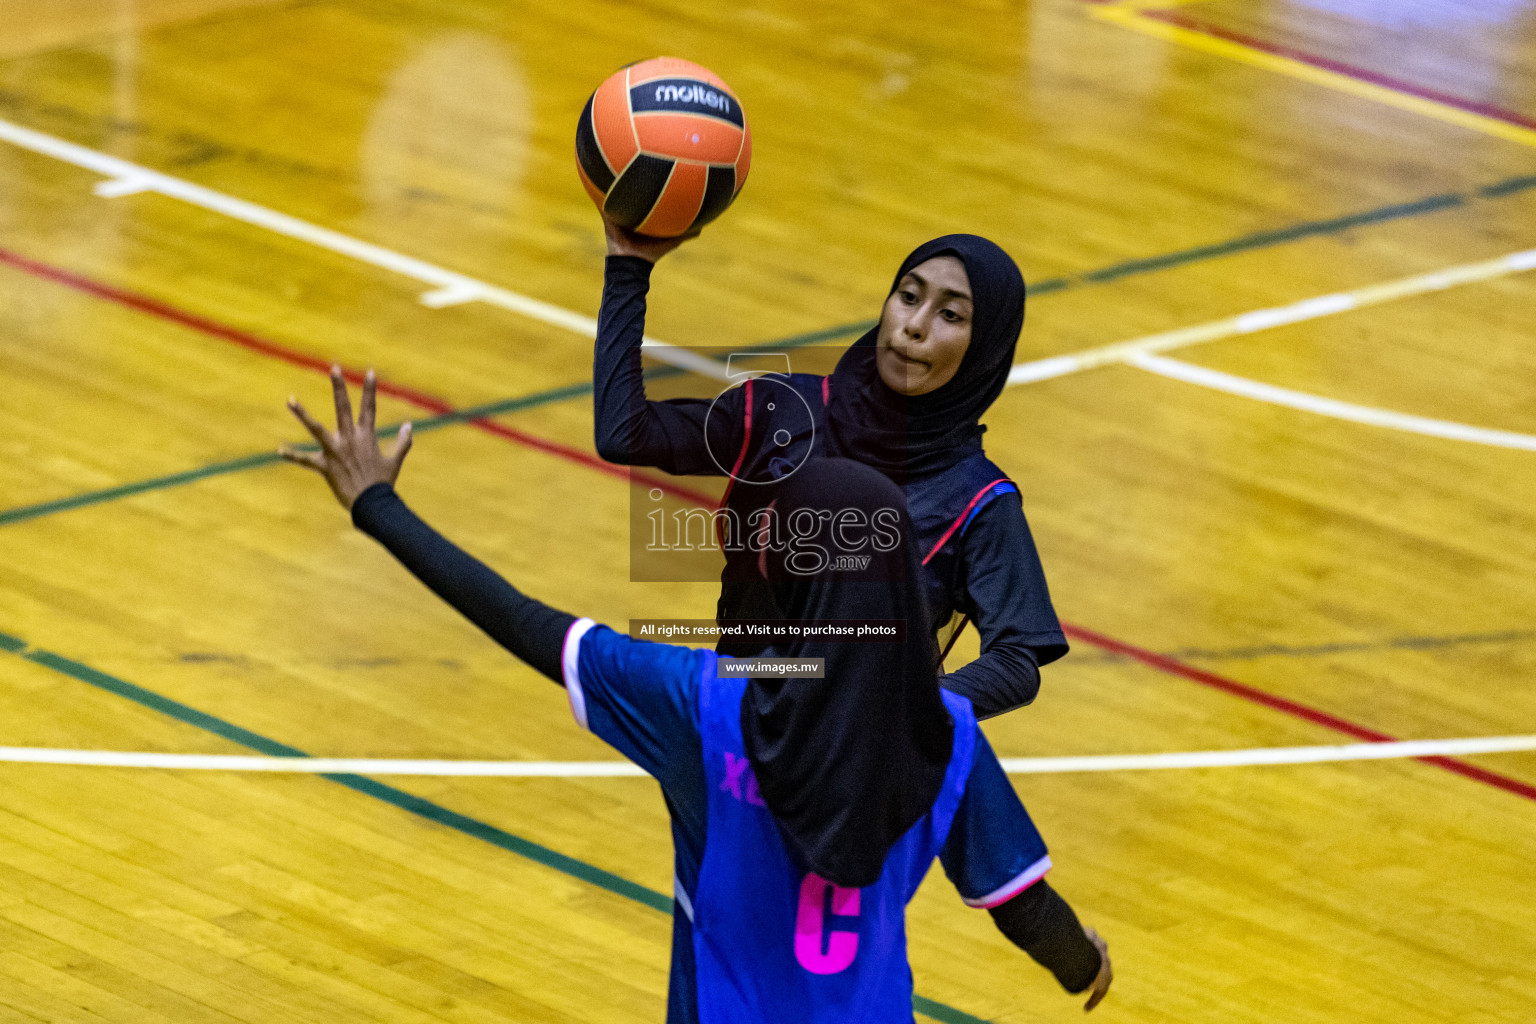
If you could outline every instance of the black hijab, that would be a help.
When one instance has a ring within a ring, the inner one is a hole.
[[[828,409],[829,453],[874,466],[894,478],[946,469],[978,449],[983,429],[978,420],[1004,389],[1024,317],[1026,287],[1015,262],[997,245],[976,235],[951,234],[925,242],[904,259],[893,281],[891,293],[906,273],[929,259],[949,255],[959,259],[967,271],[973,298],[972,337],[955,377],[929,394],[906,397],[884,385],[875,363],[878,325],[859,338],[842,356],[831,378]]]
[[[893,509],[900,517],[900,542],[886,553],[865,544],[858,553],[872,556],[865,570],[826,570],[808,575],[792,571],[788,552],[768,552],[767,571],[777,606],[787,618],[803,620],[905,620],[904,642],[860,643],[819,638],[775,645],[763,655],[825,658],[823,679],[752,679],[740,709],[745,748],[764,799],[801,864],[837,885],[856,888],[877,882],[891,847],[930,809],[941,788],[952,749],[953,724],[941,698],[935,668],[939,656],[923,603],[919,563],[902,490],[877,470],[845,459],[814,459],[777,486],[774,507],[779,523],[790,524],[795,513],[858,509],[867,521],[879,508]]]

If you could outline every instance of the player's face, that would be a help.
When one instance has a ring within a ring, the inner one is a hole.
[[[877,342],[877,368],[884,383],[893,390],[910,397],[930,393],[954,378],[971,340],[973,305],[968,276],[960,259],[942,255],[920,264],[904,275],[884,305]]]

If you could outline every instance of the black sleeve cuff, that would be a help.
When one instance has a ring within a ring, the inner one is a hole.
[[[647,287],[654,267],[652,262],[641,257],[626,255],[610,255],[605,258],[605,279],[614,282],[633,282]]]
[[[940,678],[943,687],[969,699],[978,719],[984,720],[1029,704],[1037,697],[1041,682],[1040,671],[1030,650],[1022,645],[998,643],[976,660]]]
[[[1101,966],[1101,954],[1087,936],[1070,906],[1042,879],[1006,902],[989,910],[999,930],[1033,959],[1048,969],[1068,992],[1075,994],[1086,990],[1096,978]]]
[[[354,501],[350,511],[353,524],[358,529],[376,538],[379,526],[391,501],[401,503],[390,483],[381,481],[366,488]]]

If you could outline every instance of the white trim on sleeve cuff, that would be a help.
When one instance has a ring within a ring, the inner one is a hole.
[[[584,729],[589,729],[585,697],[579,677],[578,662],[581,638],[597,624],[591,618],[581,618],[573,622],[567,631],[562,647],[562,673],[574,719]]]
[[[1053,867],[1048,855],[1041,858],[1001,887],[977,899],[964,899],[966,905],[979,908],[989,908],[1002,904],[1041,879]]]
[[[681,909],[690,923],[694,921],[694,909],[691,901],[680,879],[675,873],[673,882],[674,890],[674,900],[679,909]]]

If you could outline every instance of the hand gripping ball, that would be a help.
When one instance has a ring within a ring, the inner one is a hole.
[[[717,218],[737,196],[747,176],[751,154],[750,131],[738,100],[719,77],[696,63],[660,56],[628,66],[606,79],[589,99],[581,115],[576,137],[577,165],[583,184],[599,209],[623,227],[652,237],[667,238],[687,234]]]

